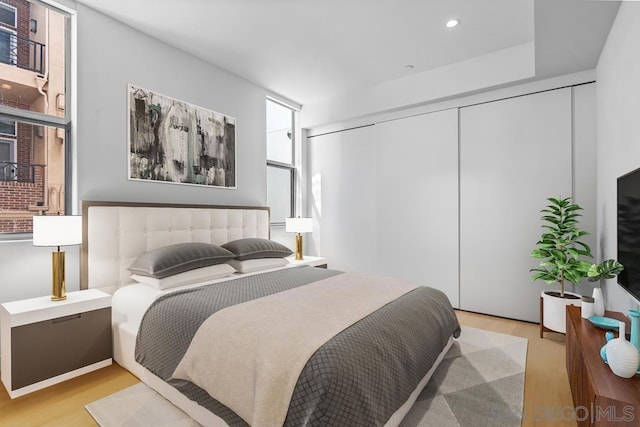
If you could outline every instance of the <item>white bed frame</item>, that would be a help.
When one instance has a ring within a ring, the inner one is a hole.
[[[133,261],[144,252],[171,244],[190,242],[204,242],[220,245],[232,240],[248,237],[270,238],[270,211],[268,207],[252,207],[197,205],[100,201],[82,201],[83,241],[81,249],[81,274],[80,289],[98,288],[112,295],[120,287],[133,283],[128,268]],[[127,323],[113,321],[113,359],[190,416],[200,424],[208,426],[227,426],[223,420],[184,396],[175,389],[137,363],[134,358],[136,330],[132,330]]]
[[[83,227],[83,243],[81,249],[81,276],[80,289],[98,288],[112,295],[118,288],[132,283],[128,266],[140,255],[147,251],[171,244],[189,242],[205,242],[219,245],[232,240],[249,237],[270,238],[269,207],[257,207],[160,204],[147,203],[82,201]],[[131,372],[202,425],[209,426],[227,426],[223,420],[184,396],[175,389],[134,361],[135,336],[137,332],[114,322],[113,327],[114,360]],[[398,425],[407,413],[445,355],[453,342],[451,338],[433,366],[407,401],[399,408],[386,425]]]

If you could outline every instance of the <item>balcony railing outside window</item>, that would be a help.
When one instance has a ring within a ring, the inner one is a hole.
[[[26,38],[21,37],[14,33],[0,28],[0,62],[35,72],[39,74],[44,74],[45,54],[45,45]]]
[[[43,171],[46,165],[39,164],[23,163],[0,161],[0,181],[7,181],[29,183],[34,183],[36,178],[36,170],[41,167]],[[40,177],[44,174],[40,173]]]

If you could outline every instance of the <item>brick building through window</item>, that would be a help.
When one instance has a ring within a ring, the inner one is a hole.
[[[58,126],[59,120],[52,120],[52,124],[48,125],[46,116],[56,119],[65,117],[66,58],[65,53],[67,16],[39,3],[32,3],[26,0],[0,0],[0,233],[23,233],[32,231],[32,215],[49,214],[65,214],[65,154],[66,134],[64,126]]]

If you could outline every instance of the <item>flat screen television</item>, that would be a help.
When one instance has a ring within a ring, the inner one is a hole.
[[[640,168],[617,178],[617,260],[624,265],[624,269],[618,276],[618,283],[639,301],[640,299]]]

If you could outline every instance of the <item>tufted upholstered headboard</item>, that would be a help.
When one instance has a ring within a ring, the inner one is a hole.
[[[82,201],[83,241],[81,248],[81,266],[80,289],[99,288],[111,293],[120,287],[133,282],[129,277],[130,273],[127,269],[138,256],[147,251],[171,244],[187,242],[205,242],[219,245],[235,239],[250,237],[270,238],[269,207],[250,207],[164,204],[121,202]]]

